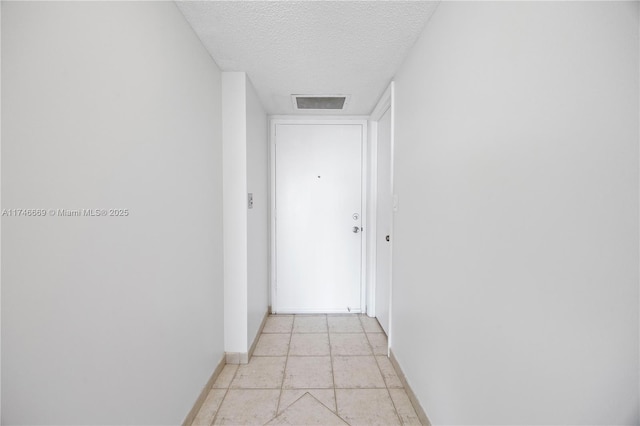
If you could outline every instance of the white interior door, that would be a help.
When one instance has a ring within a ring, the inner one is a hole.
[[[273,308],[277,313],[331,312],[361,312],[362,194],[362,156],[363,126],[358,124],[276,124],[275,131],[275,297]]]
[[[391,277],[391,252],[390,247],[393,201],[391,182],[391,109],[389,108],[378,121],[377,142],[377,196],[376,219],[376,266],[375,309],[376,317],[384,330],[389,336],[390,287]]]

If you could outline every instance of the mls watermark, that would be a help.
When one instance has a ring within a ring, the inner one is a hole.
[[[113,209],[108,209],[2,209],[1,217],[75,217],[126,217],[130,215],[130,210],[126,208]]]

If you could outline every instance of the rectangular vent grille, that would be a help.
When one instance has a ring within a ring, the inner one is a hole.
[[[348,100],[348,96],[304,95],[292,95],[295,110],[332,110],[336,111],[345,109]]]

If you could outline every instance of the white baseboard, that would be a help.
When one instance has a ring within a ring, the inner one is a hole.
[[[251,346],[249,349],[248,355],[248,359],[251,359],[252,356],[260,336],[261,335],[267,320],[270,314],[270,307],[268,307],[268,308],[264,315],[263,319],[261,323]]]
[[[265,313],[263,319],[251,346],[250,347],[248,352],[226,352],[225,354],[226,364],[247,364],[252,356],[260,336],[261,335],[267,319],[270,313],[270,307]]]
[[[225,355],[225,359],[227,364],[247,364],[248,362],[248,353],[244,352],[226,352]]]
[[[225,360],[225,356],[223,356],[217,365],[202,391],[188,414],[182,424],[182,426],[191,426],[193,421],[205,400],[210,390],[213,386],[213,384],[220,374],[226,364]]]
[[[392,350],[389,351],[390,356],[389,357],[393,367],[401,382],[418,416],[421,423],[426,426],[431,426],[431,423],[425,411],[418,400],[408,382]]]

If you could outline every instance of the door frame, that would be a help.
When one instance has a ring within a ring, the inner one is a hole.
[[[284,124],[311,125],[338,125],[343,124],[360,125],[362,130],[361,143],[361,224],[362,231],[361,262],[360,305],[359,309],[353,309],[354,313],[365,313],[367,308],[368,270],[368,234],[369,230],[368,221],[368,194],[367,190],[369,181],[368,154],[368,128],[367,123],[368,117],[354,116],[343,117],[337,116],[270,116],[269,121],[269,237],[270,242],[269,259],[270,270],[269,275],[270,298],[269,303],[271,313],[278,313],[277,294],[277,277],[276,258],[277,254],[276,241],[275,170],[275,156],[276,126]]]
[[[395,126],[395,92],[394,83],[392,80],[380,98],[369,118],[370,142],[369,173],[370,190],[369,197],[370,203],[368,207],[371,226],[369,234],[369,248],[368,257],[370,261],[368,265],[369,286],[368,291],[368,305],[367,314],[375,318],[376,268],[377,251],[376,244],[378,231],[376,227],[377,213],[377,162],[378,122],[386,112],[390,110],[391,117],[390,154],[390,184],[393,197],[393,212],[397,210],[397,204],[394,186],[394,166],[395,144],[394,132]],[[389,326],[388,347],[391,347],[392,341],[393,275],[393,213],[390,232],[391,238],[390,243],[390,272],[389,285],[390,289],[389,296]]]

